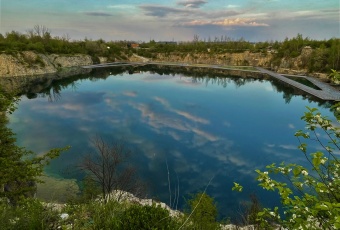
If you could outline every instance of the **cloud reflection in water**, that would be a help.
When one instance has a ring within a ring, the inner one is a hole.
[[[76,92],[68,89],[62,92],[61,100],[51,103],[42,97],[31,100],[23,99],[19,104],[18,110],[12,115],[10,127],[18,134],[18,143],[40,154],[51,148],[69,145],[73,147],[69,152],[62,155],[49,169],[50,173],[61,174],[62,166],[76,164],[82,155],[88,151],[88,139],[97,134],[126,140],[136,153],[138,166],[144,179],[150,181],[152,190],[151,194],[164,201],[168,201],[166,160],[168,162],[173,185],[177,183],[177,173],[182,196],[203,189],[211,178],[216,176],[208,190],[209,194],[215,197],[223,208],[227,204],[237,208],[239,199],[246,198],[246,195],[237,196],[231,192],[232,181],[236,181],[248,186],[248,191],[258,191],[254,180],[255,170],[273,162],[289,161],[300,162],[304,160],[295,147],[298,143],[294,136],[294,129],[305,127],[300,119],[306,105],[314,107],[318,106],[295,96],[288,106],[276,90],[265,90],[274,87],[268,82],[248,82],[239,89],[231,80],[227,89],[217,84],[204,84],[187,77],[143,73],[131,75],[114,76],[102,81],[91,82],[84,80],[80,82]],[[326,115],[331,116],[327,109],[320,108]]]

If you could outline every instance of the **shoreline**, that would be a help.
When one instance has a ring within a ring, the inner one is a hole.
[[[260,67],[248,66],[227,66],[215,64],[196,64],[172,62],[155,62],[151,61],[135,62],[126,61],[122,62],[115,62],[87,65],[60,68],[55,73],[18,75],[10,77],[0,76],[0,84],[6,91],[15,92],[19,92],[19,94],[30,93],[39,93],[42,87],[48,87],[56,80],[64,79],[79,75],[90,74],[94,69],[98,69],[114,67],[126,67],[130,68],[143,67],[149,65],[154,66],[201,69],[199,68],[209,69],[213,69],[217,71],[228,71],[228,74],[239,76],[243,78],[250,77],[247,73],[258,75],[256,78],[266,76],[270,79],[276,78],[281,82],[288,85],[296,90],[300,90],[304,93],[325,101],[340,101],[340,91],[329,83],[321,80],[315,77],[310,76],[287,74],[280,74]],[[293,77],[303,78],[320,88],[316,90],[288,78]],[[40,87],[38,86],[36,90],[35,85],[40,85]]]

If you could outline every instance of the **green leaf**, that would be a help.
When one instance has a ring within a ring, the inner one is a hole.
[[[315,207],[320,210],[325,210],[323,211],[328,210],[329,210],[328,206],[324,204],[317,204]]]
[[[293,173],[295,177],[299,176],[300,175],[302,170],[300,169],[302,168],[296,167],[293,169]]]
[[[235,191],[242,192],[243,188],[244,187],[239,184],[235,182],[233,182],[234,184],[234,188],[233,186],[232,191]]]

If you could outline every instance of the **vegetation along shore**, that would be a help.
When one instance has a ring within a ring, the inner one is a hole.
[[[305,38],[300,34],[293,38],[282,41],[271,41],[252,43],[243,39],[235,40],[226,37],[208,41],[199,40],[197,36],[191,42],[157,42],[152,40],[148,42],[124,41],[85,40],[73,41],[67,37],[52,37],[50,30],[43,26],[36,26],[25,34],[14,31],[0,36],[0,210],[0,229],[208,229],[340,229],[340,130],[339,126],[340,114],[340,105],[332,102],[331,110],[337,120],[333,121],[321,114],[318,109],[307,107],[301,118],[306,125],[305,129],[297,131],[295,135],[299,143],[298,147],[304,160],[303,164],[290,164],[276,162],[256,171],[258,185],[264,189],[276,193],[281,202],[281,206],[271,208],[263,207],[255,195],[251,195],[249,200],[243,205],[239,220],[219,219],[217,205],[213,197],[208,195],[207,191],[214,178],[212,177],[204,189],[190,195],[183,210],[178,210],[177,206],[180,193],[178,187],[172,194],[168,177],[170,195],[168,205],[147,196],[147,185],[139,179],[137,169],[129,164],[132,152],[123,141],[108,141],[99,135],[90,140],[91,154],[85,155],[77,167],[85,176],[79,183],[72,180],[60,181],[46,177],[44,169],[63,152],[67,152],[72,146],[61,146],[38,155],[16,144],[16,135],[9,127],[9,115],[15,111],[22,93],[29,93],[33,97],[38,93],[50,91],[54,81],[65,81],[65,85],[69,84],[74,76],[86,76],[93,71],[103,74],[104,79],[109,74],[104,70],[81,67],[115,62],[156,63],[174,65],[172,71],[185,75],[189,71],[197,78],[211,74],[215,77],[223,76],[227,69],[231,75],[243,71],[241,76],[245,78],[254,70],[253,78],[261,78],[265,75],[253,67],[262,67],[278,73],[310,76],[334,86],[340,83],[340,39],[336,38],[320,41]],[[48,186],[42,187],[43,182],[58,185],[65,199],[61,203],[46,201]],[[135,67],[121,65],[115,69],[110,69],[118,74],[123,72],[144,71],[144,64]],[[152,70],[156,73],[167,73],[169,66],[161,67],[154,65]],[[319,147],[317,152],[309,152],[308,144],[312,139]],[[244,185],[235,180],[232,190],[242,193]],[[45,192],[37,193],[37,188],[44,188]],[[157,97],[158,102],[168,105],[165,101]],[[205,70],[211,66],[219,66],[213,70]],[[198,120],[205,124],[206,120]],[[321,134],[327,141],[320,138]],[[167,161],[166,166],[169,174]]]

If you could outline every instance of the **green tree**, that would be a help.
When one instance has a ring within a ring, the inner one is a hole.
[[[331,43],[329,55],[328,60],[328,62],[331,68],[336,70],[340,70],[340,39],[336,39],[334,38],[329,41]]]
[[[217,213],[218,215],[217,210],[216,204],[213,199],[213,198],[208,195],[205,193],[199,193],[192,195],[192,198],[187,201],[187,204],[189,208],[186,214],[188,215],[189,221],[191,221],[191,224],[187,224],[194,229],[206,230],[213,229],[217,229],[219,226],[217,222],[216,223]]]
[[[15,109],[15,105],[18,100],[19,99],[5,92],[0,89],[0,164],[0,197],[4,197],[10,200],[14,205],[23,198],[27,196],[31,196],[35,189],[35,183],[39,181],[38,177],[43,174],[43,169],[45,165],[49,164],[50,160],[57,157],[61,151],[65,151],[68,147],[61,149],[53,149],[41,156],[37,156],[32,152],[17,146],[16,141],[15,134],[6,126],[8,122],[7,115],[8,113],[12,113]]]

